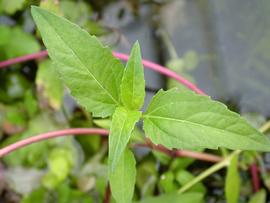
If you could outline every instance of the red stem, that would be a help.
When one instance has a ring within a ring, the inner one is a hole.
[[[106,187],[106,189],[104,197],[103,203],[110,203],[111,193],[109,182]]]
[[[260,186],[259,173],[258,175],[259,171],[256,163],[253,163],[250,167],[250,171],[252,179],[253,192],[258,192],[260,188]]]
[[[157,64],[147,60],[143,59],[142,62],[145,67],[153,70],[178,81],[185,86],[190,89],[198,93],[199,94],[206,95],[204,92],[195,85],[190,82],[181,76],[163,66]],[[11,59],[1,62],[0,63],[0,69],[3,68],[7,67],[13,64],[24,62],[31,60],[43,58],[44,57],[48,55],[47,51],[40,51],[40,52],[23,56],[21,57]],[[127,61],[129,57],[129,55],[117,52],[113,52],[113,55],[118,58],[122,60]]]

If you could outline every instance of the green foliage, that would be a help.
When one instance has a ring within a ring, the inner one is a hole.
[[[109,172],[110,187],[111,187],[112,194],[117,203],[131,203],[131,202],[133,195],[135,182],[136,170],[136,161],[132,152],[128,150],[126,150],[121,156],[119,162],[114,171],[115,172]]]
[[[117,164],[120,159],[121,155],[125,148],[130,138],[132,132],[135,126],[136,122],[140,119],[141,113],[137,111],[132,111],[128,110],[123,107],[118,107],[115,111],[112,118],[112,123],[110,131],[109,140],[109,169],[113,171],[115,168]]]
[[[36,39],[31,35],[30,34],[25,32],[19,27],[10,27],[2,25],[0,25],[0,48],[1,52],[0,59],[4,59],[16,57],[36,52],[40,50],[40,46]]]
[[[178,171],[176,175],[176,179],[181,186],[185,185],[186,184],[191,181],[191,180],[195,178],[196,177],[186,170],[181,170],[179,171]],[[196,192],[204,194],[206,192],[206,188],[204,186],[201,182],[199,182],[189,189],[189,192]]]
[[[66,178],[69,174],[70,173],[74,163],[74,158],[71,150],[63,148],[56,148],[58,149],[53,149],[50,153],[48,158],[48,162],[50,170],[43,178],[42,182],[44,186],[50,189],[53,189],[66,179]]]
[[[167,203],[171,202],[192,203],[201,203],[203,199],[203,195],[199,193],[190,193],[182,194],[173,193],[169,194],[161,195],[157,197],[150,197],[146,198],[139,202],[136,203],[162,203],[167,202]]]
[[[49,105],[55,109],[60,109],[62,102],[64,91],[63,85],[62,82],[57,75],[56,68],[57,70],[57,66],[55,67],[51,60],[45,60],[40,63],[38,69],[36,79],[36,83],[38,91],[42,95],[43,95],[44,99],[47,100]]]
[[[136,170],[136,162],[134,156],[126,147],[135,126],[141,117],[141,112],[138,111],[144,103],[145,90],[145,84],[139,44],[134,45],[126,68],[114,57],[109,49],[102,46],[96,38],[90,35],[76,25],[50,12],[40,8],[32,7],[32,14],[41,34],[43,41],[56,68],[61,78],[78,102],[96,117],[112,117],[112,121],[108,120],[96,120],[99,125],[110,126],[109,145],[109,179],[113,197],[119,203],[127,203],[132,201],[135,182]],[[216,149],[221,146],[231,149],[244,149],[264,151],[270,151],[269,140],[237,114],[231,111],[224,105],[205,96],[198,95],[188,90],[171,89],[167,91],[160,90],[153,98],[147,110],[143,116],[146,136],[155,144],[161,144],[169,148],[185,149],[204,148]],[[159,183],[160,189],[166,192],[176,191],[177,184],[184,185],[193,180],[194,176],[183,169],[194,160],[188,159],[183,162],[175,164],[174,169],[179,173],[169,172],[164,173]],[[201,202],[205,188],[201,183],[197,183],[189,190],[202,193],[197,195],[167,195],[144,201],[193,202]],[[50,159],[52,168],[48,176],[50,181],[56,176],[60,182],[67,177],[70,166],[68,161],[57,156],[56,162]],[[198,58],[195,52],[188,52],[182,59],[189,70],[194,69],[198,63]],[[229,168],[227,178],[227,185],[236,184],[231,181],[232,177],[236,177],[237,171],[237,160],[232,162]],[[149,174],[143,167],[138,169],[138,177],[137,184],[141,189]],[[157,178],[155,175],[149,183],[150,187],[140,190],[146,190],[140,195],[143,197],[153,193]],[[227,188],[226,192],[228,201],[235,202],[239,191],[231,191]],[[68,18],[76,21],[77,17],[71,16]],[[62,167],[63,174],[56,173]],[[54,74],[42,73],[46,75]],[[46,77],[42,77],[44,82]]]
[[[98,40],[95,37],[91,36],[76,25],[69,22],[45,10],[33,6],[32,10],[32,14],[37,25],[41,33],[44,42],[48,50],[50,56],[57,66],[57,70],[64,82],[71,91],[71,93],[77,100],[83,106],[95,116],[104,117],[111,116],[117,105],[120,105],[120,96],[119,98],[121,80],[124,68],[120,61],[114,57],[109,49],[102,46]]]
[[[133,110],[137,110],[141,108],[144,102],[145,92],[145,87],[144,74],[141,56],[139,43],[137,42],[136,42],[133,47],[122,79],[121,88],[120,95],[121,93],[121,99],[123,103],[126,107],[131,109]]]
[[[261,189],[261,190],[255,193],[251,198],[248,203],[265,203],[266,201],[266,191],[263,189]]]
[[[0,13],[3,12],[9,14],[13,14],[17,11],[22,9],[26,1],[27,0],[0,0]]]
[[[231,160],[228,168],[226,177],[225,188],[226,199],[228,203],[237,203],[239,198],[240,190],[240,178],[238,170],[238,155],[235,155]]]
[[[165,91],[161,90],[153,98],[144,116],[144,129],[148,137],[156,144],[162,144],[169,148],[181,148],[190,149],[193,147],[202,147],[215,149],[219,147],[226,147],[232,149],[247,149],[265,151],[270,150],[269,140],[262,134],[250,125],[242,118],[237,114],[228,110],[226,106],[218,102],[213,101],[209,97],[198,95],[188,90],[180,91],[176,89],[170,89],[172,90]]]

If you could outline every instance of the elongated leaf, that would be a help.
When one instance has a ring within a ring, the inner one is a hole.
[[[83,106],[95,116],[105,117],[111,115],[119,103],[120,85],[124,68],[120,61],[114,57],[109,49],[102,46],[98,40],[76,25],[63,18],[59,17],[52,13],[43,9],[36,7],[32,7],[32,14],[42,36],[44,43],[48,50],[50,56],[57,65],[57,70],[60,74],[64,82],[71,91],[71,93],[77,100]]]
[[[136,111],[130,111],[123,107],[118,107],[113,115],[109,138],[109,168],[110,170],[114,170],[119,160],[121,155],[125,148],[130,138],[130,136],[135,126],[136,122],[140,119],[141,113],[142,112]]]
[[[112,195],[116,201],[118,203],[131,203],[131,202],[133,195],[135,182],[136,172],[136,162],[134,156],[132,152],[128,150],[124,150],[126,151],[121,155],[119,163],[115,169],[114,172],[109,172],[109,178]]]
[[[138,203],[201,203],[203,199],[203,194],[199,193],[187,193],[183,194],[173,193],[169,193],[171,194],[166,194],[155,197],[148,197],[139,202],[135,202]]]
[[[240,177],[238,171],[238,156],[236,155],[231,159],[230,164],[227,171],[225,187],[225,192],[227,203],[237,203],[239,198],[240,190]]]
[[[142,60],[140,51],[140,47],[138,42],[136,42],[133,47],[123,76],[121,87],[121,99],[124,105],[129,108],[135,110],[137,110],[141,108],[144,102],[145,92],[144,70],[143,69]]]
[[[176,89],[172,89],[168,91],[159,91],[156,96],[154,96],[144,116],[144,129],[148,137],[156,144],[162,144],[169,148],[186,148],[188,149],[196,146],[215,149],[219,147],[226,147],[232,149],[244,149],[264,151],[270,150],[269,140],[262,134],[255,129],[237,114],[228,110],[226,106],[221,103],[212,100],[208,97],[195,94],[189,90],[184,90],[180,91]]]

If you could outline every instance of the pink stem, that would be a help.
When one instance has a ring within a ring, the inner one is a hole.
[[[143,59],[142,62],[145,67],[153,70],[178,81],[185,86],[190,89],[201,95],[206,95],[206,93],[205,93],[195,85],[190,82],[181,76],[163,66],[157,64],[147,60]],[[21,57],[11,59],[1,62],[0,63],[0,69],[17,63],[24,62],[35,59],[43,58],[44,57],[48,55],[47,51],[40,51],[40,52],[23,56]],[[129,57],[129,55],[117,52],[113,52],[113,55],[118,58],[122,60],[127,61]]]
[[[62,136],[73,135],[85,135],[96,134],[104,136],[107,136],[109,133],[109,131],[104,129],[96,128],[69,128],[71,129],[66,129],[55,131],[50,132],[41,134],[27,138],[23,140],[17,142],[1,149],[0,150],[0,157],[2,157],[10,153],[11,152],[23,147],[31,144],[37,142],[48,139]]]
[[[7,67],[13,64],[25,62],[31,60],[42,58],[48,55],[47,51],[45,50],[43,51],[42,51],[35,53],[19,57],[10,59],[5,61],[0,62],[0,69],[3,68]]]

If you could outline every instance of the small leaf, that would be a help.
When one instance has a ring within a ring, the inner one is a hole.
[[[132,152],[128,150],[126,150],[121,156],[119,162],[114,171],[115,172],[109,172],[110,188],[111,186],[112,195],[116,201],[118,203],[131,203],[132,198],[133,196],[134,188],[136,177],[136,161]]]
[[[143,69],[142,60],[140,51],[140,47],[138,42],[136,42],[133,47],[128,61],[126,67],[123,77],[121,85],[121,99],[124,105],[129,108],[133,110],[139,110],[142,106],[144,102],[145,92],[144,70]]]
[[[121,155],[125,148],[130,138],[130,136],[135,126],[136,122],[140,119],[141,113],[142,112],[136,111],[130,111],[123,107],[118,107],[113,115],[112,119],[112,123],[110,131],[109,140],[109,168],[110,170],[114,170],[119,160]]]
[[[49,105],[55,109],[59,109],[61,106],[64,93],[64,90],[62,82],[57,75],[56,69],[57,69],[51,60],[46,60],[42,62],[39,65],[36,78],[36,82],[38,91],[43,95],[44,99],[48,101]]]
[[[155,197],[148,197],[139,202],[135,202],[138,203],[179,203],[201,203],[203,199],[203,194],[199,193],[187,193],[183,194],[173,193],[169,193],[171,194],[166,194]]]
[[[238,171],[238,156],[236,155],[231,159],[230,164],[227,171],[225,186],[225,191],[226,199],[228,203],[237,203],[239,198],[240,190],[240,177]]]
[[[265,203],[266,201],[266,191],[263,189],[261,189],[261,190],[255,193],[251,198],[248,203]]]
[[[120,85],[124,69],[123,65],[119,60],[114,57],[109,49],[102,46],[96,37],[90,35],[79,27],[63,18],[59,17],[52,13],[43,9],[32,6],[32,14],[41,34],[42,38],[51,58],[56,64],[61,77],[64,82],[71,91],[71,93],[86,110],[93,112],[93,116],[102,117],[111,116],[115,109],[120,103]]]
[[[221,147],[225,147],[231,149],[255,150],[264,151],[270,151],[270,146],[268,138],[254,128],[245,120],[235,113],[227,109],[227,108],[224,104],[212,100],[208,97],[196,94],[189,90],[184,90],[180,91],[176,89],[172,89],[168,91],[159,91],[153,98],[144,116],[144,129],[148,137],[156,144],[162,144],[169,148],[183,148],[190,149],[193,147],[202,147],[214,149]]]

